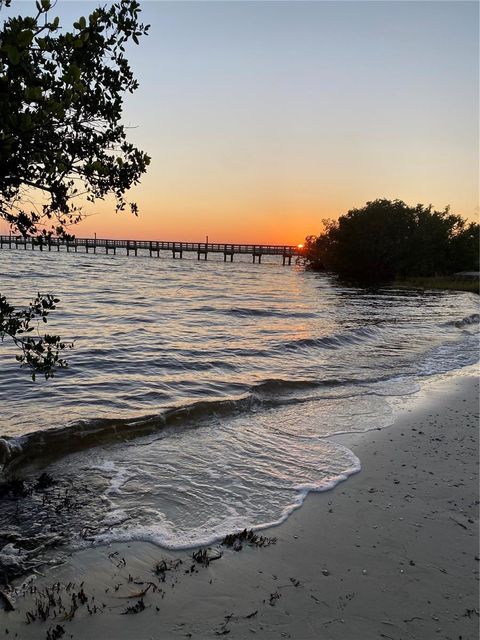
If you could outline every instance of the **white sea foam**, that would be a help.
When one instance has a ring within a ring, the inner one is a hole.
[[[299,415],[298,407],[290,406],[237,415],[228,419],[214,418],[196,428],[184,429],[166,438],[140,440],[128,446],[115,445],[99,455],[98,451],[78,454],[71,459],[74,465],[80,461],[90,477],[98,474],[107,480],[105,495],[108,499],[107,513],[93,539],[98,542],[124,541],[135,539],[147,540],[169,548],[181,548],[210,543],[240,528],[261,529],[284,521],[293,510],[300,507],[309,491],[327,491],[360,469],[360,461],[348,449],[325,438],[324,416],[319,420],[310,404],[315,405],[313,400]],[[114,494],[111,490],[112,477],[130,478],[122,491]],[[311,432],[309,439],[297,436],[308,428]],[[356,417],[366,414],[363,406]]]
[[[248,528],[257,531],[276,526],[285,521],[293,511],[301,507],[309,492],[329,491],[353,474],[361,470],[360,462],[350,451],[351,457],[351,466],[345,469],[343,473],[325,479],[317,485],[311,484],[296,487],[291,494],[290,502],[284,503],[276,519],[257,522],[254,514],[237,513],[233,507],[226,505],[228,514],[220,521],[212,517],[203,525],[186,529],[179,523],[168,522],[163,511],[152,514],[156,520],[155,524],[148,525],[136,524],[126,527],[111,528],[96,535],[93,540],[98,544],[110,544],[116,542],[126,542],[139,540],[153,543],[168,549],[185,549],[212,544],[221,540],[228,534]],[[118,512],[112,512],[113,518],[108,515],[102,524],[116,524],[114,514]],[[122,525],[127,518],[118,522]]]

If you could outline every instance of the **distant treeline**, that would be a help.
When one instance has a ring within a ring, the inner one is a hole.
[[[363,281],[384,281],[415,276],[445,275],[468,270],[479,271],[479,224],[467,221],[460,216],[451,214],[448,207],[442,211],[436,211],[430,206],[420,205],[410,206],[399,200],[378,199],[367,203],[363,208],[351,210],[336,221],[324,220],[324,232],[317,236],[309,236],[305,242],[305,261],[311,269],[331,271],[348,278]]]

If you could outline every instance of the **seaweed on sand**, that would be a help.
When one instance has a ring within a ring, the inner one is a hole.
[[[154,571],[161,581],[165,583],[166,572],[177,569],[182,563],[182,559],[168,560],[162,559],[155,567]]]
[[[240,551],[243,547],[243,543],[258,547],[265,547],[277,543],[277,538],[273,537],[269,538],[269,537],[258,535],[252,530],[243,529],[243,531],[226,535],[220,544],[232,548],[236,551]]]
[[[52,627],[47,630],[46,639],[47,640],[58,640],[65,634],[65,630],[63,626],[59,624],[58,624],[54,627]]]
[[[141,612],[146,608],[142,597],[137,603],[131,606],[129,606],[121,613],[124,615],[133,614],[137,614]]]
[[[214,551],[209,548],[200,548],[192,554],[193,560],[205,567],[209,565],[211,561],[216,560],[222,557],[222,553],[218,551]]]

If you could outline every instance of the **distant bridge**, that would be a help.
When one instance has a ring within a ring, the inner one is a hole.
[[[232,262],[234,255],[251,255],[254,262],[261,263],[262,256],[282,256],[283,265],[291,265],[292,258],[302,255],[302,248],[294,245],[267,245],[257,244],[203,243],[160,241],[118,240],[94,238],[76,238],[69,240],[53,237],[49,239],[8,235],[0,235],[0,248],[19,248],[44,251],[60,251],[62,247],[68,252],[78,252],[79,248],[84,253],[96,253],[97,249],[103,249],[107,255],[110,251],[115,254],[118,249],[125,250],[127,255],[133,253],[136,257],[139,251],[149,252],[150,257],[154,256],[159,257],[161,252],[171,252],[173,258],[182,258],[184,253],[197,253],[197,259],[207,260],[208,253],[223,254],[224,260]]]

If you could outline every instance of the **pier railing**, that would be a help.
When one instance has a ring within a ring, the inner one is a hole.
[[[229,260],[233,262],[233,255],[251,255],[254,262],[261,263],[262,256],[281,256],[284,264],[291,264],[292,258],[302,254],[302,249],[294,245],[273,245],[222,243],[200,243],[177,241],[120,240],[96,238],[76,238],[69,240],[58,238],[25,237],[14,235],[0,235],[0,249],[7,248],[19,248],[44,251],[59,251],[62,247],[68,252],[81,250],[86,253],[95,252],[99,249],[103,249],[107,254],[111,252],[116,253],[117,249],[125,250],[128,256],[132,253],[136,256],[139,251],[148,252],[150,256],[160,256],[160,252],[171,252],[173,258],[182,258],[184,252],[192,252],[197,254],[197,259],[207,260],[208,253],[223,254],[225,261]]]

